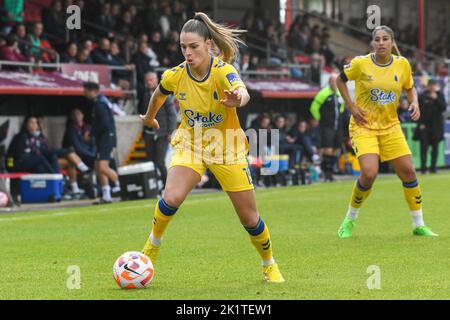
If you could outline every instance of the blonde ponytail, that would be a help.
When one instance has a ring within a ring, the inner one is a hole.
[[[214,22],[203,12],[197,12],[193,19],[188,20],[182,28],[181,32],[195,32],[207,39],[211,39],[220,51],[220,55],[223,60],[228,63],[232,63],[238,54],[239,50],[238,44],[246,44],[238,36],[248,31],[240,29],[233,29]]]
[[[395,55],[400,56],[401,56],[401,54],[397,45],[395,41],[394,40],[393,47],[394,50],[393,51]]]

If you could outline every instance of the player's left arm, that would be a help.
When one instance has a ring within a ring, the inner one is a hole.
[[[413,80],[411,67],[407,59],[404,64],[405,68],[404,71],[407,75],[405,80],[403,84],[403,88],[405,91],[408,100],[410,104],[409,109],[411,113],[411,118],[414,122],[415,121],[419,120],[420,116],[420,111],[417,92],[414,86],[414,80]]]
[[[218,72],[219,76],[218,77],[219,84],[223,91],[224,95],[220,101],[223,104],[228,107],[242,107],[246,105],[250,100],[250,96],[245,85],[241,79],[239,74],[235,68],[230,64],[224,64],[223,66],[219,67]]]
[[[220,100],[220,102],[228,107],[242,107],[246,105],[249,101],[250,100],[250,96],[246,88],[244,87],[237,87],[236,89],[232,90],[224,90],[225,97],[224,98]]]
[[[411,118],[414,122],[415,121],[419,120],[420,116],[420,110],[419,105],[417,92],[414,86],[412,88],[405,90],[406,95],[410,104],[409,109],[411,112]]]

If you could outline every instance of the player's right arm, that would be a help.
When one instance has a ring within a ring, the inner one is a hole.
[[[346,83],[349,80],[358,80],[360,71],[359,73],[358,59],[354,58],[349,65],[344,66],[344,68],[339,77],[337,77],[336,82],[338,88],[341,94],[347,108],[351,113],[354,118],[355,122],[360,125],[363,125],[367,123],[365,112],[355,104],[355,102],[351,99]]]
[[[146,125],[152,128],[159,129],[159,124],[157,120],[155,119],[156,115],[164,103],[167,98],[167,95],[163,94],[158,86],[156,90],[153,93],[150,99],[147,111],[145,115],[140,115],[140,117],[144,123]]]
[[[157,88],[153,93],[150,99],[148,106],[147,111],[145,115],[140,115],[141,119],[143,120],[144,124],[152,128],[159,129],[159,122],[155,119],[156,115],[166,100],[168,95],[172,94],[175,89],[177,81],[177,74],[178,68],[173,68],[165,71],[162,75],[161,80]]]

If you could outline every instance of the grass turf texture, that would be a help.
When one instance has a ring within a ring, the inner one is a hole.
[[[425,222],[441,236],[437,238],[413,237],[411,220],[403,194],[400,181],[394,177],[380,177],[375,184],[373,192],[363,208],[352,238],[344,240],[338,238],[337,230],[345,214],[353,183],[346,182],[298,187],[275,188],[257,191],[258,208],[263,218],[270,228],[275,256],[287,283],[279,285],[268,285],[262,281],[260,259],[250,242],[248,235],[238,221],[228,197],[224,193],[190,196],[178,212],[168,229],[159,258],[152,286],[145,290],[121,290],[112,279],[112,266],[117,257],[125,251],[141,251],[149,231],[155,199],[55,211],[0,215],[0,242],[2,266],[2,279],[0,283],[0,299],[426,299],[450,299],[450,258],[448,253],[450,217],[448,211],[450,200],[448,193],[450,173],[445,174],[420,176],[424,200]],[[81,270],[81,290],[70,290],[65,286],[69,275],[66,271],[69,265],[78,265]],[[381,290],[367,289],[367,268],[371,265],[378,265],[381,271]]]

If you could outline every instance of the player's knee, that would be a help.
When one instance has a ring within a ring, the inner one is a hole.
[[[259,222],[260,218],[257,213],[258,212],[249,212],[249,213],[241,217],[241,219],[240,219],[243,226],[247,228],[254,228]]]
[[[377,170],[370,168],[372,169],[368,169],[361,171],[361,178],[359,179],[363,180],[365,186],[371,186],[375,180],[377,176]]]
[[[405,168],[403,168],[401,175],[401,177],[404,182],[407,182],[412,181],[416,179],[416,173],[414,168],[412,167],[414,166],[409,166]]]
[[[183,200],[183,198],[182,196],[177,194],[177,193],[166,190],[165,189],[163,198],[166,204],[172,207],[178,208],[182,204]]]

